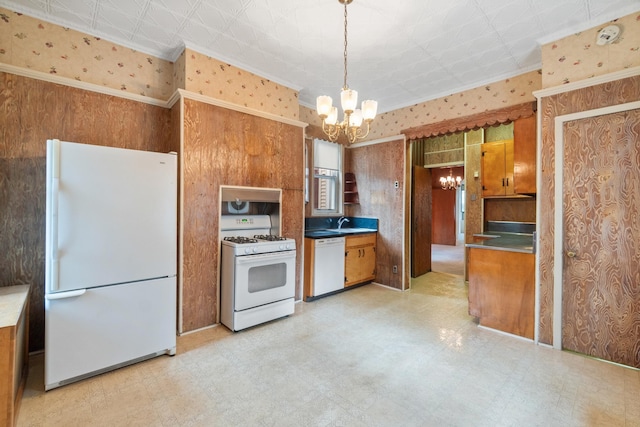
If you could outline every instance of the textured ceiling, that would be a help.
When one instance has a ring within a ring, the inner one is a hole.
[[[360,99],[376,99],[379,103],[379,111],[388,111],[541,68],[540,45],[639,10],[640,0],[355,0],[348,7],[348,85],[359,92]],[[343,82],[343,5],[335,0],[0,0],[0,6],[105,39],[164,59],[175,60],[185,46],[298,90],[301,104],[314,107],[317,95],[325,94],[337,99]]]

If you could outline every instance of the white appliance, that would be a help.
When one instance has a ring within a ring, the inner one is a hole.
[[[272,227],[270,215],[223,215],[220,219],[221,253],[220,312],[222,323],[234,332],[294,313],[296,254],[295,240],[269,234],[271,230],[280,227]]]
[[[162,354],[175,354],[176,342],[177,202],[177,162],[175,154],[156,153],[47,140],[45,312],[45,386],[47,390]]]
[[[345,237],[332,237],[334,238],[316,239],[314,242],[314,266],[313,289],[313,296],[318,296],[344,289],[345,277]]]

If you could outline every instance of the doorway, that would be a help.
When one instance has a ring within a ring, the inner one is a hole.
[[[432,239],[431,252],[432,266],[431,271],[464,276],[464,165],[459,165],[436,168],[432,168]]]

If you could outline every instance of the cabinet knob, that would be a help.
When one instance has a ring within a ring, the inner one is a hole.
[[[577,252],[571,251],[567,251],[566,253],[567,257],[571,258],[575,258],[577,254],[575,253]]]

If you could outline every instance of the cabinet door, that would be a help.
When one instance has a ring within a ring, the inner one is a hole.
[[[376,259],[375,251],[377,235],[374,233],[361,235],[347,236],[346,240],[345,261],[345,287],[346,287],[375,279]]]
[[[353,285],[359,283],[360,275],[361,275],[360,268],[360,262],[362,255],[362,248],[353,248],[353,247],[346,250],[345,257],[345,287]]]
[[[505,176],[505,162],[504,143],[501,141],[482,144],[482,158],[481,160],[483,197],[490,196],[499,196],[505,194],[503,183]]]
[[[514,147],[513,140],[501,140],[482,144],[482,175],[483,197],[492,196],[503,196],[515,194],[513,173],[514,163]]]
[[[536,194],[536,115],[530,117],[514,121],[514,180],[515,192],[519,194]]]
[[[362,267],[363,281],[368,280],[372,280],[375,278],[376,268],[376,247],[371,245],[363,248],[363,257],[361,261]]]
[[[363,246],[349,249],[346,254],[345,265],[345,287],[365,282],[375,278],[375,269],[376,265],[375,258],[375,246]]]
[[[514,140],[505,140],[504,143],[504,157],[505,161],[504,168],[504,195],[513,195],[516,193],[514,185]]]

